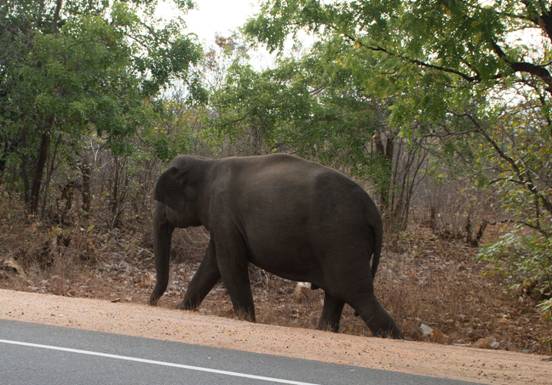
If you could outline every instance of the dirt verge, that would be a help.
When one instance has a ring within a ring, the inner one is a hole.
[[[176,310],[126,303],[113,303],[102,300],[73,298],[0,289],[0,318],[25,321],[97,331],[183,342],[208,346],[271,354],[415,374],[442,377],[491,384],[514,384],[541,385],[552,384],[552,363],[546,356],[432,344],[420,342],[400,341],[322,332],[313,330],[258,324]]]

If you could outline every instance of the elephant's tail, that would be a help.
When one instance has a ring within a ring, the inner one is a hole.
[[[381,224],[373,226],[372,225],[372,229],[374,238],[374,245],[372,262],[371,267],[372,278],[374,279],[377,271],[381,254],[383,238],[383,228]]]

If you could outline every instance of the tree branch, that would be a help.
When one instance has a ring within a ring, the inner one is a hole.
[[[354,37],[348,34],[343,35],[352,42],[372,51],[378,52],[382,52],[390,56],[396,57],[407,62],[423,67],[437,70],[448,73],[454,74],[462,78],[467,81],[472,82],[478,82],[481,80],[478,74],[472,75],[467,74],[455,69],[437,65],[429,63],[400,54],[389,50],[383,47],[379,46],[372,46],[366,45]]]
[[[551,41],[552,41],[552,10],[549,12],[539,16],[538,21],[539,26],[545,31]]]
[[[52,31],[57,34],[59,27],[59,20],[61,11],[63,4],[63,0],[57,0],[54,12],[52,23]]]
[[[552,94],[552,76],[548,70],[542,66],[527,62],[520,62],[511,60],[497,43],[490,38],[490,43],[493,50],[497,56],[510,66],[511,69],[515,72],[525,72],[535,76],[539,78],[545,82],[547,86],[547,91]]]
[[[548,36],[552,42],[552,8],[546,10],[544,4],[541,4],[542,10],[542,14],[539,13],[532,2],[528,0],[522,0],[526,8],[529,15],[528,19],[541,28]]]
[[[535,230],[539,232],[545,237],[547,238],[551,236],[551,233],[550,233],[542,228],[540,225],[534,225],[528,222],[524,221],[518,221],[517,223],[521,224]]]
[[[539,191],[528,172],[524,172],[520,169],[515,160],[505,153],[502,149],[483,128],[477,119],[468,113],[459,115],[468,118],[477,129],[480,134],[488,141],[500,157],[508,163],[518,178],[519,181],[513,180],[512,181],[523,185],[542,202],[543,206],[548,212],[552,214],[552,202]]]

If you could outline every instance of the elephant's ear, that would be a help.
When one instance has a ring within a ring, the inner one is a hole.
[[[163,173],[160,176],[157,181],[154,192],[154,199],[167,205],[176,211],[183,204],[187,170],[179,169],[175,167],[171,167]]]

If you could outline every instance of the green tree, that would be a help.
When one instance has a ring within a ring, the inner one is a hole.
[[[198,74],[193,72],[193,65],[200,60],[201,49],[194,40],[183,32],[184,26],[178,20],[161,24],[152,17],[157,1],[110,2],[104,1],[12,1],[8,0],[0,5],[2,36],[0,51],[15,54],[1,58],[0,89],[3,99],[0,114],[0,150],[0,171],[11,161],[13,180],[22,182],[22,191],[31,211],[37,212],[40,196],[44,191],[45,174],[54,167],[56,157],[63,153],[71,158],[79,155],[79,144],[83,137],[93,134],[102,138],[116,155],[130,151],[128,138],[139,130],[152,125],[156,116],[157,96],[173,79],[182,79],[188,86],[190,97],[197,96]],[[180,1],[184,10],[189,4]]]
[[[434,147],[438,146],[467,161],[467,165],[479,179],[496,186],[504,204],[517,221],[537,230],[546,237],[550,235],[552,212],[552,176],[551,172],[552,127],[550,113],[552,91],[551,60],[552,26],[552,4],[539,1],[496,1],[482,3],[476,0],[406,1],[346,1],[322,2],[314,0],[272,0],[263,2],[261,13],[246,24],[245,31],[273,50],[281,48],[287,37],[305,29],[316,34],[321,41],[339,37],[358,53],[342,58],[346,65],[364,81],[364,91],[392,99],[388,121],[390,126],[398,128],[404,138],[432,138]]]
[[[480,1],[476,0],[366,1],[268,0],[263,3],[260,13],[245,25],[246,34],[274,50],[280,50],[288,37],[305,30],[314,33],[320,43],[339,40],[349,47],[336,59],[353,74],[366,97],[381,98],[389,102],[386,124],[408,143],[421,143],[431,155],[428,166],[447,178],[469,175],[476,187],[494,191],[502,204],[505,219],[523,226],[524,231],[514,230],[494,245],[481,250],[480,257],[490,262],[517,285],[534,292],[539,300],[550,298],[552,284],[549,246],[552,233],[552,59],[552,3],[533,0],[514,1],[510,0]],[[542,302],[542,309],[549,312],[551,303]],[[471,228],[469,214],[466,228]]]
[[[366,76],[353,69],[351,63],[358,59],[356,50],[337,35],[333,38],[316,44],[309,53],[300,58],[280,60],[274,69],[257,72],[238,55],[234,63],[229,67],[225,81],[213,94],[212,105],[215,112],[213,122],[218,131],[232,138],[242,138],[241,148],[248,153],[256,153],[276,151],[291,151],[339,168],[361,179],[369,179],[375,186],[381,206],[388,219],[396,219],[393,224],[400,228],[406,227],[409,203],[414,183],[425,155],[418,143],[407,143],[398,136],[399,131],[388,124],[390,99],[366,92],[365,86]]]

